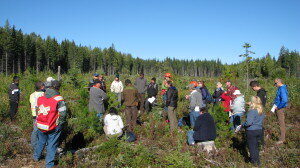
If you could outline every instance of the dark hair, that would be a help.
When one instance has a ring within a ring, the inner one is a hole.
[[[35,89],[36,91],[41,89],[44,85],[45,86],[43,82],[39,81],[40,82],[36,82],[35,85]]]
[[[59,90],[61,86],[60,82],[56,80],[55,80],[51,82],[51,88],[56,89],[54,90]]]
[[[154,77],[150,80],[156,81],[156,78]]]
[[[14,76],[13,78],[13,82],[16,83],[20,82],[19,81],[19,77],[18,76]]]
[[[125,85],[131,84],[131,81],[128,79],[125,80]]]
[[[206,107],[202,107],[200,110],[200,112],[205,113],[207,112],[207,108]]]
[[[95,85],[99,83],[101,84],[101,81],[99,79],[95,79],[97,80],[94,80],[93,85]]]
[[[256,87],[260,86],[259,82],[257,81],[251,81],[250,84],[251,87]]]
[[[112,107],[109,109],[109,113],[112,114],[118,115],[118,112],[116,108],[114,107]]]

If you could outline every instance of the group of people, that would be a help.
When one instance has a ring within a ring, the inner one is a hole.
[[[256,80],[249,83],[253,90],[257,92],[257,96],[252,96],[250,102],[246,103],[242,94],[238,87],[232,85],[230,81],[225,82],[228,89],[224,90],[220,82],[217,83],[217,87],[212,96],[205,85],[204,81],[192,81],[188,86],[190,94],[185,96],[189,103],[189,125],[191,129],[187,134],[187,141],[189,145],[193,145],[198,144],[208,151],[214,148],[214,141],[217,137],[215,123],[213,117],[208,112],[208,103],[219,104],[224,107],[224,112],[228,112],[233,131],[238,132],[242,127],[246,129],[247,140],[249,148],[251,161],[254,164],[260,164],[259,157],[259,143],[263,143],[264,131],[263,125],[264,115],[267,98],[266,92]],[[109,113],[105,115],[106,110],[104,105],[107,98],[107,92],[104,77],[95,73],[90,83],[89,92],[89,110],[97,112],[97,116],[104,122],[104,131],[107,136],[123,136],[125,125],[129,131],[133,132],[137,122],[138,112],[142,114],[146,111],[150,111],[152,106],[156,105],[159,92],[158,86],[156,83],[156,78],[152,78],[148,85],[146,78],[142,72],[133,84],[129,79],[125,79],[125,88],[120,80],[117,74],[110,87],[110,91],[116,95],[118,103],[116,107],[125,106],[124,112],[126,120],[126,124],[123,123],[122,118],[115,107],[108,109]],[[47,151],[46,158],[46,167],[53,167],[55,155],[59,145],[62,129],[66,121],[67,111],[67,107],[63,97],[59,94],[60,86],[60,82],[50,77],[44,82],[39,81],[35,85],[35,91],[30,95],[31,113],[33,120],[33,129],[31,137],[31,141],[34,152],[33,158],[37,161],[41,159],[42,153],[45,146]],[[162,85],[160,94],[162,98],[164,106],[164,111],[162,115],[170,125],[170,129],[172,132],[177,130],[178,126],[182,125],[177,119],[176,109],[178,104],[178,89],[175,87],[170,73],[166,73]],[[282,79],[275,79],[275,86],[278,87],[276,96],[273,107],[271,111],[277,114],[279,122],[281,135],[277,144],[283,144],[285,141],[285,121],[284,123],[285,109],[288,104],[288,90]],[[20,94],[19,83],[19,77],[15,76],[8,90],[10,106],[10,119],[14,120],[18,107]],[[242,123],[241,117],[247,113],[246,122]],[[249,110],[246,110],[245,105],[249,105]]]

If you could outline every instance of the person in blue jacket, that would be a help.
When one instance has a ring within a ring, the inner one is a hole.
[[[285,110],[288,105],[288,94],[287,85],[283,84],[283,80],[279,78],[278,78],[276,79],[275,80],[275,85],[278,89],[277,90],[276,97],[275,97],[273,109],[274,109],[275,109],[279,123],[280,129],[280,137],[278,142],[275,143],[278,145],[283,144],[285,141],[286,128],[285,125]],[[273,111],[275,110],[271,110]]]

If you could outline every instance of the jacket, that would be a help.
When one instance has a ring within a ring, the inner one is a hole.
[[[58,106],[57,104],[57,109],[59,114],[58,125],[60,125],[66,122],[67,110],[66,104],[64,100],[63,101],[59,101]],[[45,93],[45,97],[48,98],[55,97],[53,96],[59,95],[59,92],[53,89],[49,88],[50,89],[47,89]]]
[[[263,126],[263,121],[265,117],[265,115],[264,114],[260,115],[259,115],[257,110],[255,109],[251,109],[247,114],[246,122],[242,125],[247,129],[245,130],[261,130]]]
[[[264,90],[266,89],[261,88],[261,89],[257,91],[257,95],[261,100],[264,107],[266,106],[267,96],[267,91]]]
[[[38,98],[44,96],[45,93],[44,92],[39,90],[40,91],[36,91],[31,94],[30,97],[31,110],[33,118],[34,117],[36,117],[37,109],[37,102]]]
[[[135,83],[134,84],[138,91],[138,93],[142,94],[146,93],[147,87],[147,80],[144,78],[142,78],[138,77],[135,81]]]
[[[215,103],[220,102],[222,100],[221,96],[224,92],[223,88],[217,88],[214,92],[212,96],[214,100]]]
[[[245,103],[244,96],[238,96],[235,100],[234,98],[233,104],[232,102],[231,109],[233,114],[242,113],[242,115],[245,111]]]
[[[196,90],[193,90],[190,95],[190,109],[193,110],[194,110],[196,106],[200,106],[198,107],[200,108],[204,107],[204,104],[202,98],[202,94]]]
[[[122,129],[124,128],[124,125],[122,120],[120,116],[119,115],[115,115],[107,114],[104,119],[104,123],[106,127],[107,125],[107,131],[109,135],[113,135],[122,133]]]
[[[230,111],[231,97],[229,97],[226,93],[225,95],[225,91],[221,96],[222,100],[222,106],[226,109],[223,111],[228,112]]]
[[[195,141],[202,142],[208,141],[212,141],[216,139],[216,129],[214,120],[212,116],[208,113],[203,113],[205,114],[202,114],[198,117],[197,118],[195,122],[194,131],[193,137]]]
[[[167,97],[166,104],[167,108],[169,106],[177,108],[175,107],[177,107],[178,97],[178,91],[176,87],[172,86],[170,87],[169,87],[166,93]]]
[[[116,81],[114,80],[111,85],[110,90],[111,88],[111,92],[115,93],[119,93],[123,92],[123,85],[121,81]]]
[[[132,85],[128,85],[124,90],[122,94],[122,99],[123,105],[128,106],[126,107],[131,107],[139,105],[138,104],[138,90],[134,87]]]
[[[287,107],[288,103],[288,93],[287,86],[285,85],[281,85],[283,86],[278,87],[276,95],[274,102],[274,103],[277,107],[279,109]]]
[[[9,99],[10,101],[18,103],[20,98],[20,93],[19,84],[17,83],[14,83],[10,84],[8,91]]]
[[[98,113],[99,113],[103,114],[105,111],[104,104],[103,104],[105,99],[107,99],[107,95],[106,94],[102,89],[94,87],[92,87],[90,88],[89,97],[89,110],[90,112],[95,111]]]
[[[147,88],[147,93],[149,98],[154,97],[156,97],[158,93],[158,85],[155,83],[150,83]]]

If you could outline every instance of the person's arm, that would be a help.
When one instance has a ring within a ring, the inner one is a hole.
[[[280,95],[279,96],[280,100],[276,105],[278,109],[284,108],[288,102],[288,94],[286,89],[281,89],[280,91]]]
[[[255,111],[254,110],[250,110],[247,115],[246,121],[243,125],[244,127],[248,127],[252,125],[253,125],[253,124],[255,117]]]
[[[64,124],[62,123],[66,122],[67,110],[66,104],[64,100],[59,102],[58,101],[58,106],[59,120],[59,124]]]
[[[106,115],[104,119],[104,125],[106,125],[107,127],[108,123],[108,115]]]
[[[207,91],[204,87],[204,89],[202,89],[202,100],[205,100],[207,96]]]
[[[100,90],[100,95],[104,101],[105,100],[107,99],[107,94],[102,90]]]
[[[123,88],[124,90],[122,82],[120,80],[120,92],[123,92]]]
[[[124,127],[124,125],[121,117],[119,115],[119,125],[122,130]]]
[[[148,91],[147,90],[147,86],[148,86],[146,78],[145,81],[144,92]]]
[[[114,90],[114,81],[113,81],[110,88],[111,92],[114,92],[115,88]]]

